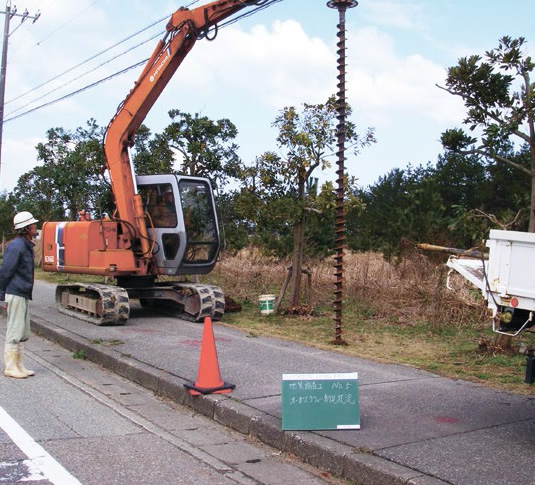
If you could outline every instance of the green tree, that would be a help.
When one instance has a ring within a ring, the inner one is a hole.
[[[518,177],[518,170],[507,164],[487,163],[484,167],[480,162],[483,172],[483,181],[476,176],[467,182],[466,192],[472,194],[462,199],[464,203],[453,206],[455,216],[450,228],[457,241],[464,241],[464,244],[457,247],[469,247],[479,245],[488,235],[490,229],[497,228],[512,230],[526,230],[528,224],[531,186],[529,177]],[[515,153],[511,146],[506,157],[519,164],[525,164],[529,159],[529,153],[525,147]],[[471,154],[470,158],[478,158]]]
[[[515,177],[516,170],[507,164],[485,163],[479,155],[469,155],[448,151],[444,155],[440,155],[435,165],[420,166],[415,168],[409,165],[406,169],[394,169],[370,186],[355,192],[365,205],[365,209],[347,215],[349,248],[357,250],[379,250],[388,258],[399,256],[406,242],[422,242],[451,247],[468,248],[479,245],[493,226],[504,227],[505,220],[509,229],[520,230],[527,225],[527,210],[519,213],[515,208],[529,205],[530,185],[528,178]],[[520,152],[507,151],[507,156],[516,163],[524,163],[530,156],[524,147]]]
[[[507,35],[500,39],[498,48],[485,53],[485,59],[477,55],[461,58],[456,66],[449,68],[445,87],[440,88],[462,99],[467,110],[467,116],[463,122],[472,131],[478,130],[481,134],[477,138],[469,135],[461,129],[451,129],[443,133],[441,139],[443,146],[448,150],[466,154],[476,154],[509,166],[529,177],[531,185],[530,210],[528,231],[535,232],[535,84],[529,79],[535,66],[530,57],[524,51],[526,40],[522,37],[514,39]],[[527,145],[529,153],[529,164],[520,163],[504,155],[504,151],[511,143],[513,139]]]
[[[417,243],[422,242],[440,245],[461,247],[470,246],[480,231],[468,232],[468,228],[463,225],[454,226],[465,214],[476,206],[482,208],[488,191],[485,178],[487,174],[483,166],[466,160],[460,155],[441,157],[435,168],[431,165],[393,169],[371,186],[358,192],[366,208],[354,219],[348,216],[348,225],[351,230],[349,241],[351,249],[381,251],[388,259],[399,256],[407,243]]]
[[[381,252],[389,259],[400,254],[403,241],[419,242],[423,241],[430,242],[436,240],[436,230],[440,228],[444,213],[444,207],[432,180],[430,167],[421,167],[413,168],[409,166],[406,170],[397,168],[392,170],[386,175],[382,177],[373,185],[359,193],[366,207],[362,214],[358,217],[357,228],[353,232],[354,236],[349,239],[351,249],[376,250]]]
[[[488,232],[488,226],[479,218],[469,217],[476,212],[489,210],[489,200],[493,200],[489,180],[488,164],[482,163],[480,155],[468,155],[447,151],[444,155],[440,155],[431,174],[437,192],[440,196],[444,209],[443,218],[436,222],[442,224],[444,229],[442,240],[436,240],[420,241],[435,244],[461,248],[469,248],[480,243]]]
[[[247,168],[241,173],[242,185],[240,190],[234,198],[234,206],[239,219],[243,220],[245,225],[249,230],[249,240],[255,246],[261,248],[266,252],[281,258],[291,254],[291,218],[293,214],[293,205],[294,201],[284,179],[281,175],[282,160],[275,152],[267,152],[256,158],[255,165]]]
[[[49,165],[35,167],[34,169],[24,174],[18,179],[18,183],[13,192],[14,199],[16,200],[16,211],[29,210],[40,221],[45,221],[62,220],[66,218],[65,209],[59,191],[56,187],[54,178]]]
[[[242,167],[237,152],[238,146],[233,142],[238,132],[234,124],[229,119],[222,119],[214,121],[205,116],[193,115],[174,109],[168,112],[172,122],[165,128],[161,138],[157,137],[158,143],[165,143],[178,153],[178,160],[180,164],[179,172],[189,175],[207,177],[218,187],[223,187],[227,182],[229,178],[237,177]]]
[[[30,210],[41,220],[61,219],[68,217],[74,220],[79,210],[86,208],[97,212],[100,210],[108,212],[112,210],[109,184],[104,175],[104,156],[101,143],[103,131],[94,120],[89,120],[86,125],[72,132],[63,128],[48,129],[46,142],[37,144],[37,158],[42,164],[21,176],[14,191],[17,201],[17,210]]]
[[[0,228],[2,241],[9,239],[14,234],[14,230],[12,221],[14,216],[16,212],[14,206],[14,198],[6,191],[2,191],[0,194]]]
[[[525,230],[528,226],[530,200],[531,196],[531,182],[529,177],[518,177],[518,170],[514,167],[508,164],[489,164],[487,168],[486,191],[486,208],[489,213],[495,214],[500,220],[507,221],[512,219],[519,211],[522,215],[514,229],[519,230]],[[521,165],[529,167],[530,161],[529,147],[525,145],[517,151],[512,148],[507,152],[507,157],[517,165]]]
[[[326,103],[314,105],[304,103],[301,111],[292,106],[282,109],[272,125],[278,129],[277,143],[280,153],[267,152],[258,158],[256,166],[250,169],[247,190],[256,195],[261,202],[251,205],[252,209],[257,211],[256,218],[257,227],[261,225],[262,219],[276,217],[280,218],[279,233],[270,238],[279,240],[286,239],[291,233],[292,249],[292,272],[289,302],[293,307],[299,304],[302,271],[306,237],[307,217],[322,213],[316,205],[317,195],[316,182],[312,176],[316,169],[327,169],[330,165],[327,157],[335,151],[337,127],[337,106],[335,98],[331,96]],[[352,152],[356,155],[360,148],[374,141],[373,133],[370,129],[362,139],[357,133],[354,124],[348,120],[346,124],[346,139]],[[351,111],[348,106],[346,112],[349,118]],[[330,231],[335,231],[331,226]]]
[[[461,206],[467,208],[475,208],[481,206],[486,195],[485,186],[488,175],[486,167],[481,161],[479,156],[475,155],[465,155],[453,152],[447,152],[443,155],[439,155],[432,174],[435,181],[437,190],[440,194],[445,206],[449,208],[457,206]]]
[[[229,252],[234,253],[245,247],[249,244],[250,237],[252,233],[252,226],[249,219],[243,215],[243,211],[240,211],[240,201],[244,201],[240,197],[239,191],[233,190],[219,193],[216,198],[216,203],[219,219],[224,250]]]
[[[175,172],[173,167],[174,159],[174,155],[165,138],[162,134],[157,134],[153,136],[150,130],[147,126],[142,124],[137,131],[134,140],[134,153],[132,159],[136,175],[166,174]]]
[[[104,128],[99,127],[92,118],[83,126],[76,129],[73,137],[75,144],[71,160],[75,167],[80,166],[83,174],[85,173],[85,186],[82,182],[82,191],[85,187],[87,191],[84,197],[87,201],[87,207],[93,210],[97,216],[104,212],[111,213],[114,209],[113,198],[111,192],[111,186],[105,175],[105,158],[102,145],[104,133]]]

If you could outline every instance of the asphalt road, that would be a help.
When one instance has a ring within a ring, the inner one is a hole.
[[[361,484],[435,484],[533,485],[535,481],[535,387],[526,385],[527,395],[516,395],[491,389],[472,383],[444,378],[409,366],[383,364],[276,339],[251,335],[223,325],[213,325],[222,379],[237,386],[231,394],[191,397],[184,388],[184,384],[194,382],[199,366],[202,325],[162,316],[134,307],[127,325],[117,327],[98,327],[58,313],[54,304],[54,285],[37,281],[32,311],[33,330],[73,351],[82,349],[89,358],[118,374],[180,404],[184,404],[216,421],[283,451],[290,452],[310,464]],[[358,372],[361,428],[356,430],[285,431],[281,429],[281,379],[284,374],[301,373],[313,374]]]
[[[73,358],[73,354],[58,345],[33,335],[28,344],[26,366],[36,371],[36,376],[22,380],[0,377],[0,483],[8,483],[105,484],[205,483],[218,484],[342,483],[284,453],[222,426],[209,419],[170,401],[159,398],[151,392],[88,361]],[[0,335],[5,335],[5,318],[0,320]]]

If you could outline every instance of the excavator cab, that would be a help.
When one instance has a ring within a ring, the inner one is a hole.
[[[168,275],[191,274],[204,274],[210,272],[216,262],[220,246],[218,226],[212,189],[209,180],[202,178],[169,174],[159,175],[136,176],[136,182],[146,215],[146,224],[152,239],[152,251],[155,262],[161,274]]]

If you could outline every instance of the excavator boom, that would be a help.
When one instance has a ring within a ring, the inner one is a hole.
[[[264,0],[219,0],[192,10],[183,7],[174,12],[166,27],[167,33],[164,39],[159,42],[133,88],[121,104],[106,130],[104,148],[112,189],[119,218],[130,224],[138,230],[143,252],[150,259],[149,241],[142,204],[137,193],[128,148],[132,146],[135,133],[177,69],[199,38],[205,37],[211,27],[246,7],[262,4]]]

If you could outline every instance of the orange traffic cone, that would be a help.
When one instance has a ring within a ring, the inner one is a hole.
[[[184,385],[188,390],[191,395],[195,395],[215,393],[227,393],[234,389],[236,385],[226,383],[221,379],[211,319],[210,317],[205,317],[201,344],[200,361],[197,380],[194,385]]]

